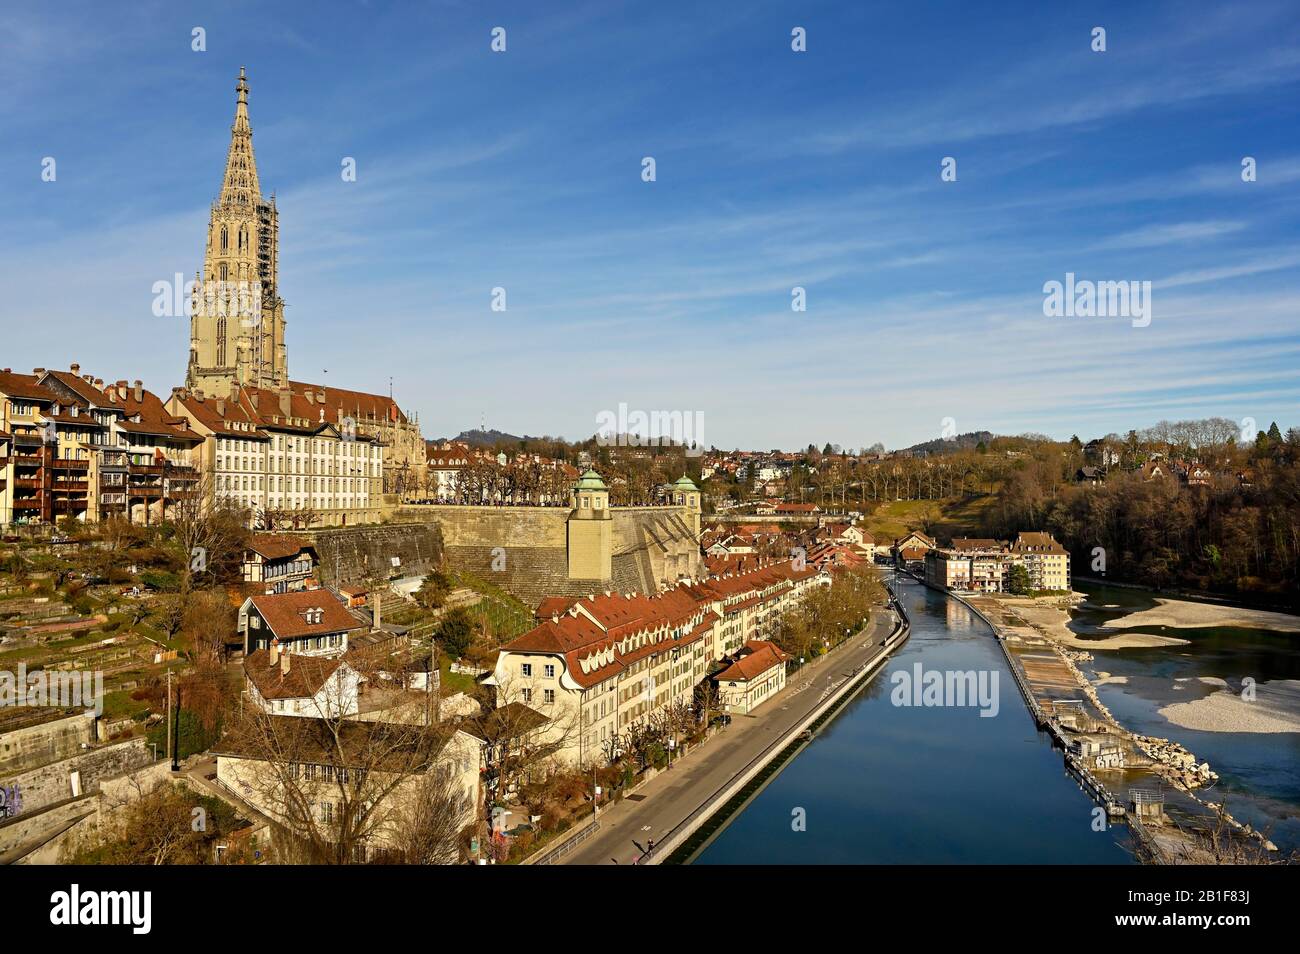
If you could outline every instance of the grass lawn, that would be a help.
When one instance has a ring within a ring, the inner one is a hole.
[[[475,677],[467,674],[450,672],[450,661],[444,657],[441,661],[440,669],[441,673],[441,685],[444,695],[459,692],[472,693],[476,685]]]
[[[980,534],[984,513],[995,501],[991,495],[948,499],[936,500],[910,500],[881,502],[874,512],[864,517],[862,522],[873,535],[878,545],[887,545],[912,530],[923,530],[945,542],[953,536],[976,536]]]

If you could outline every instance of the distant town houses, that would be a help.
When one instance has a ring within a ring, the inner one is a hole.
[[[1049,533],[1021,532],[1014,541],[974,538],[955,538],[946,546],[934,546],[927,548],[921,562],[927,583],[949,590],[979,592],[1007,592],[1012,566],[1022,566],[1027,572],[1029,590],[1044,592],[1068,592],[1071,588],[1070,554]]]
[[[536,453],[519,452],[511,456],[503,452],[471,447],[462,441],[428,442],[426,453],[426,485],[421,498],[424,502],[445,504],[561,506],[568,502],[569,490],[580,472],[566,461],[548,458]]]

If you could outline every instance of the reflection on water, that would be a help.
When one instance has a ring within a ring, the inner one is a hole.
[[[1185,645],[1104,651],[1092,650],[1095,660],[1083,668],[1090,676],[1101,670],[1121,679],[1098,686],[1099,695],[1118,720],[1134,731],[1174,739],[1211,765],[1222,778],[1204,797],[1215,802],[1225,799],[1234,817],[1272,831],[1272,839],[1284,852],[1300,848],[1300,733],[1227,733],[1192,730],[1173,725],[1157,711],[1172,703],[1193,701],[1217,689],[1200,681],[1204,678],[1222,679],[1235,692],[1247,676],[1260,684],[1279,679],[1300,679],[1300,634],[1234,627],[1182,628],[1155,626],[1126,629],[1188,639]],[[1088,584],[1075,585],[1090,596],[1075,619],[1089,626],[1101,626],[1130,612],[1156,605],[1153,595],[1144,591]]]
[[[915,584],[903,584],[902,597],[914,625],[911,638],[869,685],[705,850],[696,863],[1131,863],[1125,828],[1093,832],[1093,802],[1065,772],[1061,754],[1035,729],[988,627],[961,604]],[[981,718],[976,708],[904,708],[891,705],[889,674],[919,662],[927,669],[997,671],[1000,693],[998,717]],[[806,831],[793,831],[792,820],[801,808],[806,818]]]

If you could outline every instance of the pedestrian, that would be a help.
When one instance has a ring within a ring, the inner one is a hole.
[[[654,848],[654,842],[653,838],[647,840],[647,850],[646,852],[647,856],[653,852]]]

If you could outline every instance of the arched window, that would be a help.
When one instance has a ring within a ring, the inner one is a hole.
[[[220,248],[223,252],[228,249],[228,229],[223,226],[221,231],[220,240]]]
[[[217,324],[217,366],[225,366],[226,362],[226,319],[223,317],[218,319]]]

